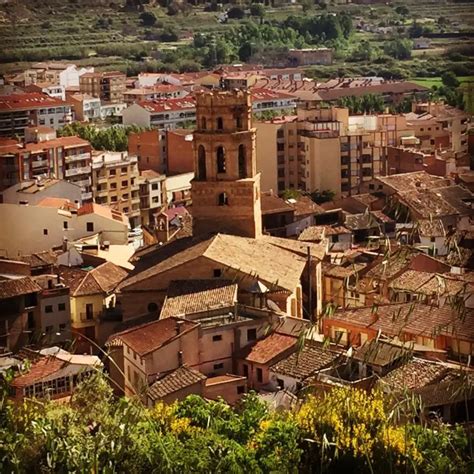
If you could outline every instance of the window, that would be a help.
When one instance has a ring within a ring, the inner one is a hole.
[[[219,364],[214,364],[213,369],[216,370],[222,369],[224,368],[224,364],[222,363],[217,363]]]
[[[92,222],[87,222],[86,224],[86,228],[87,232],[93,232],[94,230],[94,223]]]
[[[118,200],[117,196],[111,196],[110,200],[112,201],[110,202],[117,202],[117,198]]]
[[[160,197],[156,196],[152,198],[152,202],[155,203],[159,203],[159,198]]]
[[[225,151],[223,147],[219,146],[216,151],[217,171],[217,173],[225,173],[226,171],[226,166]]]
[[[249,373],[249,368],[247,364],[243,364],[243,368],[244,376],[247,377],[248,377]]]
[[[222,340],[222,335],[218,334],[220,335],[214,335],[212,338],[213,342],[217,342]]]
[[[215,269],[214,268],[213,273],[214,278],[218,278],[222,276],[222,270],[220,269]]]
[[[29,313],[28,311],[28,320],[27,325],[28,323],[28,328],[29,330],[33,330],[35,327],[35,323],[34,314],[31,310]]]
[[[66,230],[68,229],[68,223],[69,222],[65,221],[63,223],[63,229]]]
[[[245,145],[241,144],[238,149],[238,163],[239,175],[239,179],[243,179],[247,177],[246,164],[246,154]]]
[[[264,382],[263,381],[263,372],[261,368],[257,368],[256,370],[257,380],[260,383]]]
[[[116,171],[115,169],[111,169],[110,171],[109,169],[109,176],[116,176]]]
[[[129,181],[125,180],[121,182],[121,186],[123,187],[127,187],[128,186],[128,182]]]
[[[116,190],[117,188],[117,183],[111,183],[110,186],[111,190]]]
[[[203,145],[200,145],[198,149],[198,179],[202,180],[206,180],[206,154],[205,149]]]
[[[43,235],[48,235],[48,229],[44,228],[46,229],[43,229]]]
[[[207,128],[207,122],[206,117],[203,117],[201,120],[201,128],[204,130],[208,129]]]
[[[224,193],[220,193],[218,197],[218,204],[219,206],[223,206],[228,205],[228,200],[227,193],[223,192]]]
[[[127,167],[122,167],[121,170],[121,174],[126,174],[127,172]]]
[[[46,326],[46,332],[47,334],[51,334],[53,331],[53,327],[51,324],[50,326]]]
[[[253,341],[257,339],[257,332],[256,328],[252,328],[247,330],[247,341]]]
[[[64,303],[59,303],[58,306],[58,311],[65,311],[66,309],[66,304]]]
[[[45,313],[52,313],[53,311],[53,306],[51,305],[46,305],[45,308]]]
[[[223,121],[222,117],[218,117],[217,120],[217,130],[223,130],[224,126],[223,128]]]
[[[64,332],[66,329],[66,325],[65,323],[61,323],[59,326],[59,330],[60,332]]]
[[[431,239],[430,239],[432,243],[436,242],[436,237],[431,237]]]
[[[159,186],[158,187],[158,183],[152,183],[151,189],[155,191],[158,190]]]
[[[283,380],[278,378],[277,379],[277,384],[279,388],[280,390],[281,388],[281,390],[285,388],[285,385]]]
[[[86,306],[86,320],[92,320],[93,318],[93,304],[89,303],[87,303]]]
[[[244,394],[245,392],[245,386],[243,385],[239,385],[241,386],[237,386],[237,394]]]

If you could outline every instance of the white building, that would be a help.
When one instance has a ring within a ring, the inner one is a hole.
[[[183,127],[190,122],[194,122],[196,117],[196,109],[194,99],[185,98],[183,99],[174,99],[154,101],[145,101],[133,104],[122,112],[123,122],[124,125],[136,125],[147,128],[172,128]]]
[[[12,186],[6,189],[0,193],[4,203],[11,204],[23,204],[36,205],[46,198],[59,198],[66,199],[78,205],[82,204],[81,187],[73,183],[67,181],[54,179],[36,179],[38,180],[25,181]]]
[[[191,182],[194,178],[194,172],[190,172],[166,177],[166,187],[167,203],[168,205],[173,204],[184,203],[190,199],[191,187]]]

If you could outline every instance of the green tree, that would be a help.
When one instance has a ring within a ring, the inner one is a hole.
[[[317,204],[322,204],[333,200],[335,196],[335,192],[334,192],[330,190],[324,190],[322,191],[316,190],[310,194],[311,199]]]
[[[404,5],[400,5],[395,8],[395,11],[398,15],[403,16],[408,16],[410,12],[409,11],[408,7],[407,7]]]
[[[139,17],[141,21],[144,26],[153,26],[156,22],[156,16],[151,12],[142,12]]]
[[[457,78],[453,71],[446,71],[441,75],[442,83],[447,87],[451,88],[455,88],[459,87],[460,83]]]
[[[255,17],[258,17],[262,21],[265,15],[265,8],[262,4],[258,3],[252,3],[250,6],[250,14]]]
[[[228,10],[227,15],[229,19],[240,19],[244,18],[245,14],[244,10],[240,7],[234,6]]]
[[[384,43],[384,52],[388,55],[396,59],[403,60],[411,58],[412,52],[412,42],[408,39],[401,39],[400,38]]]

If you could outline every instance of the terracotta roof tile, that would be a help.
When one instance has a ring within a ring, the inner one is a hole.
[[[276,213],[293,211],[293,207],[289,204],[283,199],[269,192],[261,192],[261,207],[263,215]]]
[[[366,307],[342,311],[338,311],[327,319],[342,321],[364,328],[370,328],[376,331],[380,330],[384,334],[390,336],[397,336],[402,333],[420,336],[432,337],[436,335],[443,335],[468,341],[474,341],[474,310],[468,309],[462,314],[448,306],[439,307],[416,302],[408,303],[381,305],[373,307]]]
[[[19,388],[28,386],[42,380],[42,379],[51,375],[60,370],[67,363],[54,357],[43,357],[32,364],[28,372],[15,378],[11,383],[12,387]]]
[[[154,401],[161,399],[178,391],[206,380],[206,376],[198,371],[186,366],[182,366],[166,375],[151,385],[148,390],[147,394],[150,399]]]
[[[28,110],[54,106],[61,106],[68,105],[67,103],[59,99],[51,97],[42,93],[33,92],[22,94],[18,93],[7,95],[0,95],[0,112],[19,110]]]
[[[413,270],[407,270],[399,276],[390,282],[389,287],[397,290],[405,290],[411,292],[415,292],[418,288],[426,283],[431,280],[434,275],[431,273]]]
[[[233,306],[237,300],[237,294],[238,284],[225,280],[215,280],[185,280],[173,281],[169,284],[167,295],[160,316],[161,319],[173,316],[180,316],[218,308],[227,308]]]
[[[409,347],[400,346],[396,344],[392,344],[388,341],[373,339],[363,344],[355,353],[353,357],[354,360],[362,362],[366,364],[384,367],[393,363],[403,358],[407,358],[410,352]]]
[[[0,299],[6,299],[41,291],[41,287],[36,283],[29,277],[10,280],[0,280]]]
[[[307,342],[301,350],[293,353],[270,367],[271,371],[282,375],[291,377],[299,380],[303,380],[310,376],[317,371],[322,369],[328,366],[338,358],[339,354],[332,352],[328,349],[315,343]]]
[[[197,327],[199,324],[194,322],[172,317],[170,317],[131,328],[115,335],[111,336],[107,344],[124,344],[128,346],[135,352],[142,356],[157,350],[164,345]]]
[[[244,348],[239,357],[246,360],[246,361],[261,364],[266,364],[274,362],[279,358],[283,358],[289,351],[296,350],[296,346],[298,339],[295,337],[275,332],[265,338],[258,341],[250,347]]]

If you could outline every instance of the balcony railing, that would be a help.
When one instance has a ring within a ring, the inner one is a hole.
[[[79,318],[81,322],[92,322],[96,320],[101,316],[102,312],[100,311],[94,311],[94,312],[87,313],[89,312],[80,312],[79,314],[80,318]]]
[[[32,162],[32,167],[33,169],[38,168],[48,167],[48,160],[37,160]]]
[[[87,174],[91,173],[91,166],[86,166],[84,167],[72,168],[68,169],[65,171],[65,175],[66,177],[79,175],[82,174]]]
[[[82,179],[84,180],[79,180],[71,181],[75,184],[82,187],[87,187],[91,185],[91,183],[90,179]]]
[[[84,201],[91,200],[93,195],[92,192],[83,192],[81,195],[82,200]]]
[[[91,156],[89,153],[82,153],[80,154],[70,155],[65,157],[64,161],[66,162],[64,163],[69,163],[78,161],[89,160]]]

